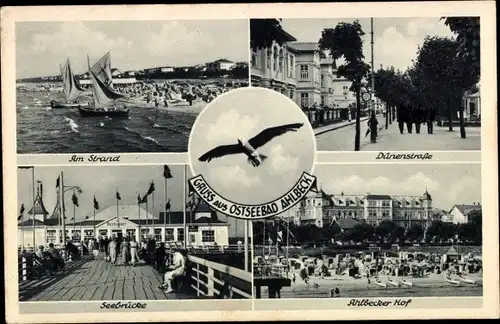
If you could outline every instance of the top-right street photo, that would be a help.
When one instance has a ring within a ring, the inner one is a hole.
[[[315,133],[318,151],[382,151],[387,150],[410,151],[432,151],[481,150],[480,17],[427,17],[423,18],[356,18],[334,19],[254,19],[250,20],[251,76],[251,86],[270,88],[292,99],[306,113]]]

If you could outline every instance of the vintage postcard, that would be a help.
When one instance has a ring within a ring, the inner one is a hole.
[[[2,7],[2,106],[4,203],[5,303],[8,323],[63,323],[299,320],[495,318],[499,316],[498,192],[495,5],[490,1],[367,3],[250,4],[17,7]]]

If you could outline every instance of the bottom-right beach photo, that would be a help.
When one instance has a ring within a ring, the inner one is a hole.
[[[297,205],[276,217],[253,222],[253,265],[255,298],[318,298],[478,296],[483,296],[482,250],[481,163],[466,164],[319,164],[314,168],[318,184]]]

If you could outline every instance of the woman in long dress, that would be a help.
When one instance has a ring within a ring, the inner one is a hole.
[[[110,262],[114,265],[116,265],[117,253],[117,241],[116,237],[109,243],[108,247],[108,251],[110,259]]]
[[[122,257],[123,263],[124,265],[128,265],[130,258],[130,244],[128,238],[125,238],[121,248],[122,250]]]

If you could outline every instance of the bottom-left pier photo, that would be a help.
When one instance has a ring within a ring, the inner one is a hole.
[[[251,250],[251,228],[246,221],[230,218],[213,210],[189,189],[186,165],[142,165],[138,166],[88,166],[56,167],[18,166],[18,197],[19,211],[17,229],[18,245],[19,301],[88,301],[131,300],[209,299],[252,299]]]

